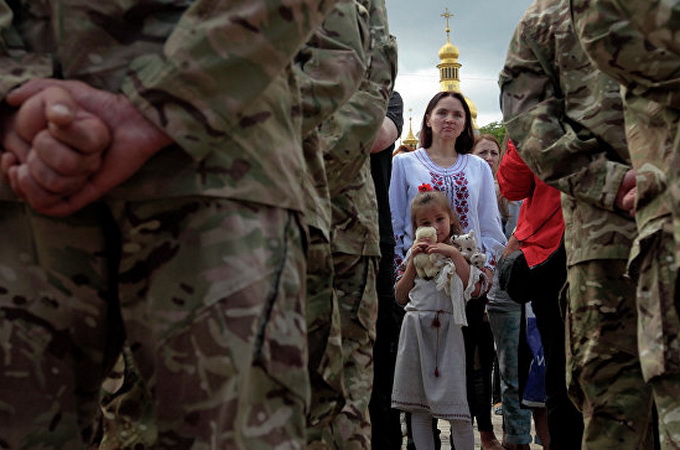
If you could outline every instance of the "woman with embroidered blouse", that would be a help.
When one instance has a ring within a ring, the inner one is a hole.
[[[469,108],[463,96],[455,92],[440,92],[433,97],[428,104],[422,121],[420,135],[420,147],[412,152],[394,156],[389,195],[395,239],[395,267],[405,267],[401,264],[413,242],[415,231],[411,222],[410,204],[419,191],[419,187],[424,184],[444,193],[457,217],[464,233],[474,231],[480,251],[486,254],[485,271],[487,275],[481,282],[480,292],[484,294],[488,290],[497,258],[507,242],[502,228],[493,175],[488,163],[481,158],[472,154],[474,135]],[[467,327],[463,327],[466,353],[466,365],[471,366],[475,352],[471,351],[475,347],[487,298],[483,297],[468,302],[466,306]],[[477,410],[491,405],[477,405],[472,383],[467,383],[468,403],[474,415]],[[403,274],[398,270],[398,276]]]
[[[494,178],[489,166],[483,159],[471,154],[474,142],[474,136],[469,108],[462,94],[454,92],[440,92],[433,97],[426,108],[421,127],[419,148],[412,152],[394,156],[389,196],[392,213],[392,222],[396,240],[395,262],[400,264],[413,241],[414,231],[410,222],[410,203],[418,192],[418,186],[424,183],[429,184],[435,189],[445,192],[460,222],[464,232],[475,231],[481,251],[487,254],[487,268],[491,269],[495,266],[496,254],[503,249],[506,241],[502,228],[495,190]]]

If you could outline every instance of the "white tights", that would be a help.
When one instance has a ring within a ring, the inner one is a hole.
[[[411,413],[411,429],[415,446],[417,450],[434,450],[434,439],[432,429],[432,416],[427,413]],[[473,450],[474,446],[474,436],[473,427],[471,421],[449,420],[454,445],[457,450]]]

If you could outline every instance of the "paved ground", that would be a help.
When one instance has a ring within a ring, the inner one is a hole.
[[[439,420],[439,427],[442,432],[441,434],[442,444],[442,450],[452,450],[449,441],[450,431],[448,422]],[[502,441],[502,416],[500,415],[492,414],[492,422],[494,426],[494,431],[499,441]],[[475,449],[481,449],[481,444],[479,440],[479,433],[477,432],[475,426]],[[531,444],[531,450],[543,450],[542,446],[534,444]],[[403,449],[406,449],[406,440],[405,438]],[[532,423],[532,436],[534,432]]]

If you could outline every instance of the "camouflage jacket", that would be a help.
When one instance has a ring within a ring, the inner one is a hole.
[[[678,108],[680,104],[680,70],[679,66],[680,42],[675,35],[680,26],[680,1],[640,0],[632,1],[612,0],[571,0],[575,31],[581,39],[584,49],[600,68],[635,94],[649,99],[663,105]]]
[[[293,59],[335,4],[335,0],[251,0],[247,1],[199,0],[152,0],[141,2],[114,0],[85,2],[73,0],[0,0],[0,96],[4,97],[11,88],[33,77],[52,77],[81,80],[95,87],[127,96],[147,118],[162,128],[178,144],[158,153],[129,180],[109,194],[119,198],[140,199],[200,194],[249,201],[298,210],[303,207],[301,186],[304,178],[299,91],[291,66]]]
[[[331,204],[323,154],[318,134],[318,126],[326,120],[354,94],[365,76],[368,50],[370,43],[368,10],[366,0],[340,0],[296,57],[293,67],[300,86],[302,107],[302,126],[304,157],[306,164],[306,180],[302,186],[305,196],[305,222],[321,231],[330,241],[331,215]]]
[[[528,9],[517,27],[510,44],[504,67],[500,75],[501,99],[505,125],[522,158],[537,176],[563,192],[562,201],[566,227],[565,236],[569,264],[595,259],[627,259],[636,228],[632,219],[614,207],[615,198],[624,175],[630,168],[630,159],[624,133],[622,104],[618,85],[595,68],[580,47],[569,18],[568,0],[537,0]]]
[[[380,255],[379,244],[378,211],[374,185],[371,178],[369,153],[372,144],[385,116],[396,76],[397,61],[395,40],[389,33],[384,0],[371,1],[369,27],[371,35],[371,44],[368,54],[368,69],[357,92],[328,120],[321,125],[320,134],[325,160],[332,206],[332,218],[331,241],[333,251],[347,254],[376,256]]]
[[[680,143],[677,138],[680,119],[680,44],[676,36],[680,25],[680,2],[599,0],[588,2],[573,0],[571,4],[575,30],[582,42],[584,49],[601,69],[625,86],[624,95],[627,133],[637,182],[636,218],[642,239],[661,228],[658,222],[671,217],[676,241],[680,236],[680,173]],[[675,259],[680,261],[680,248]]]

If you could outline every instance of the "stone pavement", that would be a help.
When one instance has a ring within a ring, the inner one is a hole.
[[[439,428],[441,431],[442,450],[451,450],[450,441],[449,442],[450,432],[449,424],[447,421],[439,420]],[[503,432],[502,431],[502,415],[492,414],[492,422],[494,427],[494,431],[499,441],[502,441]],[[477,430],[475,424],[475,449],[481,449],[481,443],[479,439],[479,433]],[[532,443],[530,446],[531,450],[543,450],[542,446]],[[536,436],[533,427],[533,421],[532,423],[532,436]],[[406,439],[404,439],[403,449],[406,450]],[[405,425],[403,428],[405,434]]]

